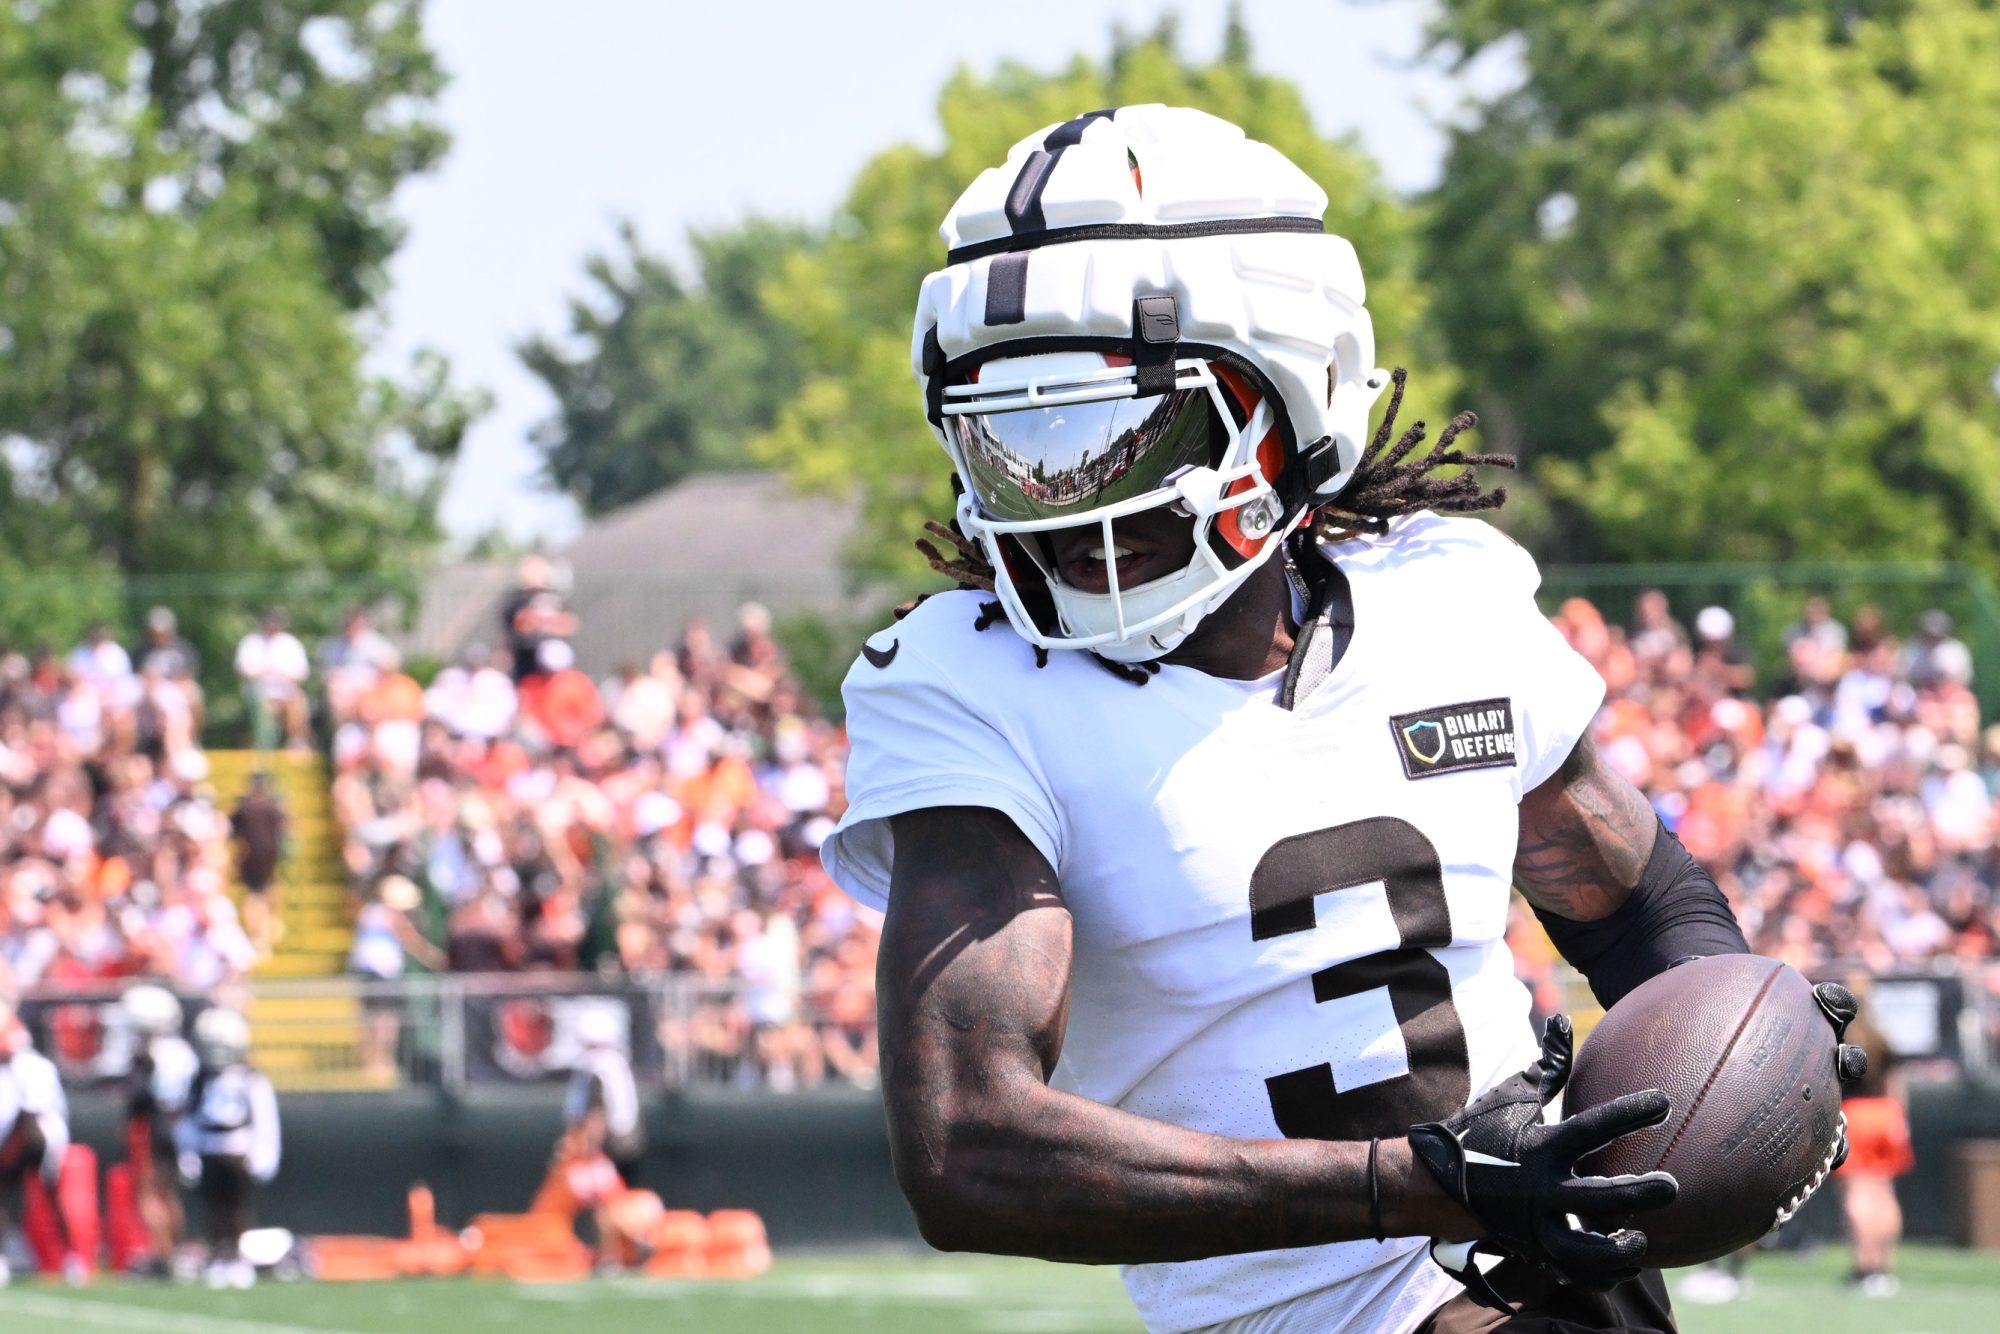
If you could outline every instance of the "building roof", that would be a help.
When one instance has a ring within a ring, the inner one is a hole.
[[[714,574],[729,578],[778,577],[837,564],[841,548],[859,520],[857,501],[795,492],[779,475],[763,472],[703,473],[597,518],[559,554],[579,584],[601,576],[639,574],[688,576]]]
[[[759,601],[777,616],[814,611],[838,622],[864,613],[869,602],[856,597],[841,567],[841,550],[859,522],[859,501],[796,493],[778,475],[760,472],[704,473],[602,516],[552,558],[567,575],[567,600],[580,625],[574,641],[579,667],[599,675],[673,645],[689,619],[706,619],[726,643],[741,604]],[[514,584],[512,562],[470,562],[438,569],[427,580],[417,625],[407,640],[408,650],[440,658],[453,658],[472,643],[500,643],[499,608]]]

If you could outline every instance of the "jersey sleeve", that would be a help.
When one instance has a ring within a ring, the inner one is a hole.
[[[250,1090],[252,1138],[246,1164],[253,1178],[261,1183],[267,1183],[277,1174],[281,1160],[282,1141],[278,1105],[270,1080],[260,1073],[253,1076]]]
[[[930,807],[971,806],[993,809],[1007,816],[1054,867],[1061,864],[1061,834],[1056,802],[994,715],[975,708],[955,687],[949,673],[923,653],[909,632],[896,637],[884,632],[869,646],[874,655],[856,662],[843,684],[850,749],[847,771],[848,809],[822,848],[822,861],[831,877],[856,900],[878,909],[886,907],[894,848],[889,817]],[[891,649],[892,640],[901,648],[885,667],[873,664]],[[914,629],[907,620],[898,629]]]
[[[1605,685],[1594,667],[1573,649],[1533,601],[1541,579],[1533,557],[1511,540],[1496,534],[1499,563],[1505,587],[1499,595],[1511,648],[1518,743],[1518,772],[1522,794],[1532,790],[1552,776],[1587,732],[1604,699]]]

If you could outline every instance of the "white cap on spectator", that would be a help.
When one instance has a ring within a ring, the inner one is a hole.
[[[575,658],[574,651],[566,641],[551,638],[542,642],[536,651],[537,665],[544,671],[552,673],[566,670],[574,664]]]
[[[66,807],[58,807],[49,812],[42,831],[43,846],[49,855],[59,860],[67,860],[90,852],[94,843],[92,827],[85,817]]]
[[[188,784],[201,782],[207,778],[210,766],[205,754],[197,749],[190,747],[176,751],[169,760],[169,772],[175,779]]]
[[[806,845],[814,849],[819,849],[836,828],[836,822],[825,816],[819,816],[807,821],[801,829],[801,836]]]
[[[730,853],[733,843],[726,827],[713,821],[703,821],[696,826],[693,836],[693,849],[704,857],[717,857]]]
[[[648,837],[679,824],[684,814],[681,804],[665,792],[651,791],[641,795],[635,804],[633,817],[635,833],[640,837]]]
[[[1779,699],[1771,708],[1775,720],[1794,727],[1810,722],[1813,713],[1812,704],[1802,696],[1794,694]]]
[[[1858,839],[1847,844],[1841,855],[1841,863],[1847,875],[1859,885],[1868,886],[1878,883],[1882,879],[1884,870],[1879,851],[1870,843]]]
[[[735,839],[734,856],[740,866],[764,866],[773,859],[776,849],[775,843],[766,831],[754,828],[745,830]]]
[[[1726,640],[1733,635],[1734,621],[1732,614],[1726,608],[1712,605],[1701,610],[1697,615],[1695,622],[1697,633],[1702,639],[1712,641]]]

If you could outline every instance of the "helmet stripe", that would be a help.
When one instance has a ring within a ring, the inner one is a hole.
[[[984,323],[989,326],[1016,324],[1025,321],[1026,281],[1029,255],[1025,253],[1012,253],[996,257],[987,269]]]
[[[1029,154],[1016,178],[1005,202],[1004,209],[1010,228],[1017,233],[1024,231],[1043,231],[1045,224],[1041,196],[1061,151],[1037,150]]]
[[[1171,240],[1220,235],[1288,232],[1325,233],[1322,219],[1281,215],[1244,218],[1230,218],[1168,224],[1088,224],[1001,236],[952,248],[946,253],[947,264],[954,265],[991,255],[1030,250],[1068,242],[1133,239]],[[1039,214],[1039,196],[1035,203]]]

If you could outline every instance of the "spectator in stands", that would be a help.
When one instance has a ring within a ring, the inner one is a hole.
[[[68,654],[67,663],[75,678],[102,693],[107,701],[114,700],[129,689],[134,674],[131,658],[112,636],[109,625],[99,620],[89,626],[82,641]]]
[[[304,686],[311,669],[303,644],[288,630],[289,617],[283,608],[273,607],[260,616],[258,628],[241,639],[235,652],[234,667],[243,682],[252,717],[254,745],[265,750],[273,744],[276,729],[282,729],[289,745],[297,750],[307,747],[308,706]]]
[[[199,988],[233,982],[255,958],[226,897],[227,831],[206,782],[208,764],[196,744],[199,695],[186,675],[191,659],[173,660],[173,621],[154,612],[148,619],[152,644],[140,651],[142,676],[132,676],[126,656],[102,633],[93,633],[66,659],[0,650],[0,986],[63,985],[149,974]]]
[[[1795,643],[1803,639],[1809,641],[1818,652],[1837,656],[1845,653],[1848,647],[1848,634],[1845,626],[1832,615],[1828,599],[1818,594],[1807,598],[1802,607],[1800,619],[1787,628],[1782,639],[1788,652]]]
[[[1918,690],[1927,690],[1949,685],[1969,687],[1973,679],[1973,664],[1970,651],[1964,643],[1953,636],[1953,619],[1943,610],[1933,609],[1925,612],[1919,620],[1919,633],[1905,651],[1900,667],[1903,676]]]
[[[145,615],[145,636],[136,656],[138,669],[142,674],[156,673],[163,679],[193,682],[199,676],[200,656],[193,644],[180,634],[176,614],[167,606],[154,606]]]
[[[440,672],[426,692],[425,713],[453,736],[491,741],[508,734],[514,723],[518,706],[517,689],[506,668],[509,662],[478,645],[468,648],[459,661]]]
[[[704,627],[690,624],[678,648],[600,684],[577,669],[563,637],[544,637],[519,690],[477,650],[440,674],[424,697],[420,739],[413,745],[385,744],[385,726],[359,717],[336,738],[335,808],[346,831],[347,862],[364,902],[384,875],[408,876],[437,911],[448,966],[470,972],[583,967],[712,979],[718,990],[686,1016],[662,1015],[671,1068],[794,1086],[832,1077],[866,1085],[875,1079],[872,967],[877,920],[831,888],[815,855],[839,808],[844,747],[838,729],[813,716],[790,677],[765,612],[748,609],[728,654],[717,653]]]
[[[1659,589],[1647,589],[1640,593],[1634,604],[1634,623],[1629,636],[1630,648],[1640,673],[1652,682],[1686,678],[1688,667],[1687,658],[1689,643],[1686,631],[1672,616],[1666,595]]]
[[[540,555],[524,556],[517,568],[517,585],[502,604],[501,625],[510,656],[512,678],[517,685],[541,670],[538,656],[543,642],[552,639],[567,639],[575,633],[576,619],[566,608],[561,592],[556,588],[550,563]]]
[[[655,655],[647,672],[642,673],[634,663],[620,667],[615,684],[606,691],[612,722],[634,749],[641,752],[657,750],[674,720],[676,699],[681,689],[680,673],[672,657],[663,653]]]
[[[1734,617],[1725,607],[1710,606],[1701,610],[1696,617],[1696,642],[1691,672],[1693,679],[1712,695],[1737,695],[1749,691],[1755,681],[1755,671],[1736,641]]]
[[[533,730],[533,738],[548,748],[566,750],[575,748],[591,730],[603,723],[605,712],[597,685],[588,675],[574,668],[574,653],[563,640],[547,639],[538,647],[537,670],[519,682],[518,693],[521,720]]]
[[[1786,635],[1791,676],[1769,706],[1728,693],[1732,626],[1707,610],[1697,620],[1697,652],[1678,655],[1661,600],[1642,597],[1635,608],[1634,655],[1649,666],[1629,673],[1620,664],[1613,633],[1587,604],[1565,603],[1553,622],[1606,677],[1607,698],[1594,730],[1605,757],[1646,791],[1663,817],[1717,876],[1759,948],[1809,970],[1846,957],[1880,970],[1950,956],[1990,958],[2000,894],[2000,825],[1994,803],[2000,788],[2000,737],[1982,738],[1978,706],[1967,686],[1969,666],[1953,647],[1948,620],[1921,620],[1912,650],[1901,651],[1879,611],[1857,612],[1852,640],[1815,598]]]
[[[320,664],[330,721],[335,727],[353,717],[360,699],[374,688],[383,675],[397,671],[401,657],[387,638],[372,628],[366,607],[356,603],[345,610],[339,632],[325,640],[320,651]]]
[[[409,878],[392,874],[379,881],[372,899],[357,912],[349,962],[350,972],[367,982],[391,983],[402,979],[412,961],[428,970],[442,969],[446,958],[418,929],[410,917],[421,905],[421,893]],[[403,1008],[402,997],[383,994],[379,988],[362,991],[364,1015],[360,1056],[364,1076],[376,1084],[393,1083]]]
[[[235,847],[237,879],[245,887],[244,914],[252,938],[263,953],[269,952],[283,931],[275,876],[283,857],[288,834],[288,819],[267,771],[258,770],[250,775],[249,785],[230,815],[230,834]]]

